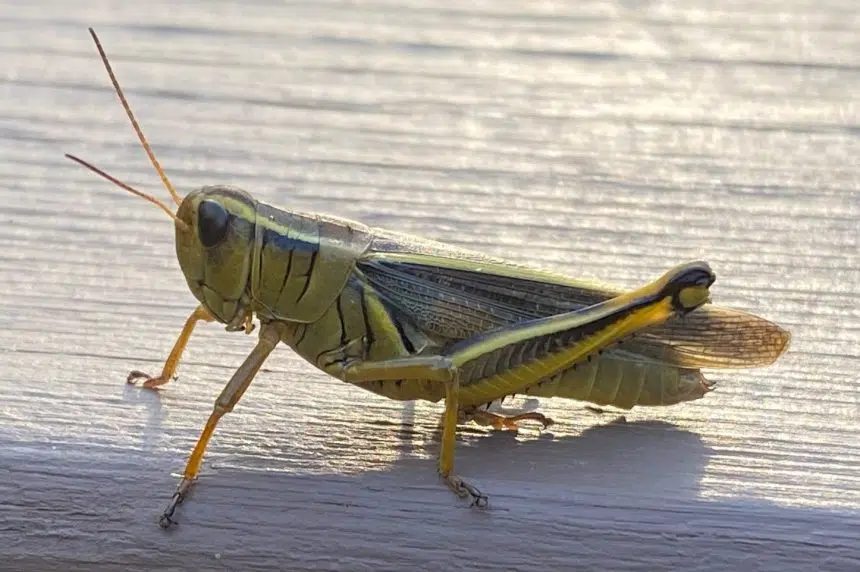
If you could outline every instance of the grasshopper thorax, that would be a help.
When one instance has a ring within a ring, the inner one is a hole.
[[[236,188],[225,186],[206,186],[190,193],[182,200],[176,215],[188,228],[176,224],[176,252],[180,267],[193,294],[218,321],[231,325],[237,325],[243,321],[249,305],[246,293],[252,264],[257,207],[257,202],[246,192]]]

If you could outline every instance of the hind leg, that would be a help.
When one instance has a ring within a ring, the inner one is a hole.
[[[464,421],[472,421],[481,426],[491,426],[495,429],[500,430],[518,430],[520,422],[525,421],[536,421],[542,424],[544,430],[555,423],[553,420],[538,412],[528,412],[512,415],[508,415],[482,410],[476,410],[469,412],[461,412]]]

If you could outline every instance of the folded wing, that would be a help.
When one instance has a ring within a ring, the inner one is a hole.
[[[445,247],[436,243],[426,243],[431,246],[419,252],[372,252],[359,261],[358,269],[393,308],[407,317],[421,330],[441,340],[457,341],[491,329],[577,309],[597,303],[617,295],[622,291],[577,281],[564,277]],[[686,316],[647,330],[624,344],[615,359],[651,361],[687,368],[742,368],[768,365],[784,352],[790,340],[789,333],[774,323],[741,311],[709,305]]]

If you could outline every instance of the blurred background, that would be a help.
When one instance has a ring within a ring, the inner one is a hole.
[[[860,15],[852,1],[486,1],[146,2],[0,2],[0,503],[0,569],[332,569],[857,570],[860,497],[857,377],[860,335],[860,164]],[[792,330],[790,351],[771,369],[709,373],[719,389],[700,401],[669,408],[594,415],[571,401],[543,400],[539,409],[559,422],[548,431],[522,430],[518,435],[466,430],[458,447],[458,470],[490,494],[493,509],[480,515],[457,504],[435,478],[439,404],[390,402],[326,377],[284,348],[276,352],[235,411],[219,425],[192,501],[183,506],[178,531],[166,535],[154,525],[216,396],[255,341],[210,324],[194,335],[177,381],[156,395],[123,385],[130,368],[157,372],[194,303],[175,260],[172,228],[164,214],[62,158],[73,152],[139,188],[167,197],[134,135],[86,31],[95,27],[144,130],[169,176],[182,193],[205,184],[232,183],[281,208],[333,214],[620,286],[633,288],[685,260],[706,259],[718,274],[713,301],[760,314]]]

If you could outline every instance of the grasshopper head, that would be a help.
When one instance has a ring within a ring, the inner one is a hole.
[[[176,232],[176,251],[180,266],[192,292],[217,320],[228,324],[228,329],[238,329],[248,310],[244,294],[250,272],[257,204],[247,193],[238,189],[223,186],[203,187],[182,198],[176,191],[152,151],[127,101],[101,44],[92,27],[90,32],[119,99],[148,157],[178,209],[175,214],[169,206],[154,196],[138,190],[74,155],[65,156],[129,192],[157,206],[174,220]]]
[[[175,216],[185,225],[176,224],[176,253],[182,271],[193,294],[219,321],[230,324],[239,321],[244,316],[246,301],[244,297],[250,274],[255,234],[256,203],[249,194],[239,189],[223,186],[207,186],[189,193],[182,201]]]

